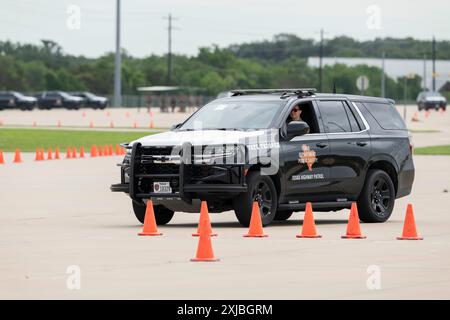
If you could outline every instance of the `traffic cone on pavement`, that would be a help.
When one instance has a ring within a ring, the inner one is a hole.
[[[5,163],[4,159],[3,150],[0,149],[0,164],[4,164]]]
[[[81,158],[85,158],[85,153],[84,146],[81,146],[79,150],[79,157]]]
[[[108,154],[109,156],[113,156],[113,147],[114,146],[110,145],[108,147]]]
[[[98,152],[97,145],[92,145],[90,151],[90,156],[92,157],[96,157],[98,156]]]
[[[35,157],[35,161],[41,161],[42,159],[41,155],[41,151],[40,148],[36,148]]]
[[[201,204],[200,216],[199,221],[197,232],[198,233],[193,233],[192,236],[200,236],[202,224],[201,225],[202,220],[206,220],[207,221],[206,225],[208,234],[211,236],[217,236],[217,234],[213,233],[210,221],[209,214],[206,201],[202,201]]]
[[[20,149],[17,148],[15,151],[15,155],[14,158],[13,163],[21,163],[22,161],[21,156]]]
[[[122,154],[121,151],[120,147],[117,143],[115,146],[115,154],[117,155],[121,155]]]
[[[70,159],[72,158],[71,149],[72,148],[68,147],[66,149],[66,159]]]
[[[254,200],[252,207],[252,211],[249,229],[248,234],[245,234],[244,237],[266,237],[269,235],[265,235],[263,232],[262,219],[261,221],[260,211],[258,203]]]
[[[419,119],[418,114],[419,113],[415,112],[411,120],[413,122],[419,122]]]
[[[52,151],[52,149],[50,148],[48,148],[47,153],[47,160],[53,160]]]
[[[110,123],[110,128],[114,128],[114,123],[112,120]]]
[[[157,229],[156,219],[155,218],[152,201],[148,200],[147,202],[145,215],[144,220],[144,221],[143,231],[137,234],[140,236],[159,236],[163,234],[159,233]]]
[[[189,261],[196,262],[213,262],[221,260],[216,258],[215,259],[212,247],[211,237],[208,231],[208,220],[204,219],[200,221],[200,231],[199,240],[198,244],[195,258],[194,258]]]
[[[59,147],[55,147],[55,154],[54,158],[55,160],[59,160],[60,158],[60,154]]]
[[[301,234],[295,236],[298,238],[321,238],[322,236],[317,234],[313,214],[311,202],[307,202],[306,205]]]
[[[90,121],[89,127],[92,128],[94,128],[94,124],[93,121]]]
[[[350,216],[348,222],[346,235],[345,236],[341,236],[341,238],[348,239],[363,239],[367,237],[361,234],[358,212],[356,202],[353,202],[351,206]]]
[[[75,158],[73,159],[77,158],[77,152],[76,147],[72,147],[72,158]]]
[[[404,223],[403,232],[401,237],[397,237],[398,240],[423,240],[423,238],[418,236],[415,223],[412,204],[408,204]]]

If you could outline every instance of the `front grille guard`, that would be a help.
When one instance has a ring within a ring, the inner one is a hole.
[[[239,181],[237,184],[189,184],[186,167],[188,162],[191,165],[194,156],[187,160],[186,155],[192,154],[192,146],[188,143],[183,144],[180,154],[180,156],[172,155],[142,155],[142,145],[136,142],[132,147],[130,159],[129,194],[131,198],[138,201],[142,199],[154,198],[179,198],[188,203],[192,203],[191,193],[201,194],[206,193],[232,193],[247,192],[247,186],[245,182],[244,164],[223,164],[222,167],[238,167]],[[178,178],[178,193],[165,194],[150,192],[143,193],[138,191],[138,184],[142,178],[161,178],[163,179]],[[179,174],[143,174],[136,172],[139,166],[143,164],[158,164],[167,162],[179,164]]]

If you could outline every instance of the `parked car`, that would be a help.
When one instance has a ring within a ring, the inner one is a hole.
[[[31,110],[35,107],[37,103],[37,99],[33,97],[23,95],[22,93],[15,91],[4,91],[0,93],[0,110],[4,108],[18,108],[22,110]]]
[[[68,93],[61,91],[50,91],[38,93],[34,95],[37,99],[39,109],[67,108],[68,109],[79,109],[82,105],[84,103],[84,99],[76,96],[69,95]]]
[[[94,109],[105,109],[108,105],[108,98],[100,96],[98,96],[92,93],[88,92],[70,92],[71,95],[80,97],[84,99],[84,106],[93,108]]]
[[[129,195],[135,215],[140,222],[144,221],[146,201],[152,199],[157,224],[169,223],[175,211],[199,212],[201,199],[207,201],[210,212],[221,212],[233,209],[238,220],[244,227],[249,225],[253,200],[259,203],[262,222],[265,226],[274,220],[287,220],[294,211],[304,210],[306,202],[311,202],[315,211],[333,211],[349,208],[353,202],[357,202],[360,219],[365,222],[384,222],[390,217],[396,199],[410,194],[415,174],[411,144],[408,131],[392,100],[381,98],[340,94],[317,94],[311,89],[270,89],[266,90],[236,90],[231,97],[214,100],[201,108],[182,123],[172,127],[171,131],[144,137],[123,145],[128,150],[121,164],[120,183],[111,186],[112,191],[123,192]],[[301,121],[292,118],[296,113],[301,108]]]
[[[417,98],[418,109],[419,111],[432,109],[439,110],[440,108],[444,109],[445,112],[446,108],[446,105],[447,101],[445,97],[440,94],[439,92],[427,91],[422,91],[424,92],[420,92]]]

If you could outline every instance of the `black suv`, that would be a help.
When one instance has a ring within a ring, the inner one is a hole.
[[[24,94],[14,91],[5,91],[0,93],[0,110],[4,108],[18,108],[22,110],[32,110],[36,106],[37,100],[36,98],[23,95]]]
[[[47,92],[38,93],[34,95],[38,101],[38,108],[41,109],[65,108],[70,109],[74,109],[76,110],[80,108],[84,102],[84,99],[82,98],[70,95],[68,93],[61,91],[49,91]]]
[[[264,90],[234,90],[231,97],[214,100],[201,108],[181,124],[173,126],[171,131],[144,137],[124,145],[128,150],[121,166],[121,183],[110,186],[111,190],[125,192],[131,197],[134,211],[139,221],[143,222],[145,213],[145,201],[152,198],[157,224],[164,224],[170,221],[175,211],[199,212],[200,200],[207,200],[210,212],[234,210],[237,218],[243,226],[248,226],[250,218],[252,201],[258,201],[263,224],[267,225],[274,220],[287,220],[294,211],[304,210],[306,202],[311,202],[315,211],[334,211],[350,207],[352,202],[357,201],[360,219],[365,222],[384,222],[391,216],[395,199],[408,195],[411,191],[415,173],[409,134],[391,99],[337,94],[316,94],[314,89],[268,89]],[[292,118],[292,109],[301,109],[301,121]]]
[[[107,107],[108,103],[108,99],[105,97],[99,96],[89,92],[70,92],[71,95],[79,97],[84,99],[84,106],[89,107],[95,109],[104,109]]]

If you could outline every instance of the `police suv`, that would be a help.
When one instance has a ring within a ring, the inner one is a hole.
[[[259,90],[233,90],[230,96],[214,100],[201,108],[182,123],[174,126],[168,132],[147,136],[123,145],[128,149],[121,165],[121,182],[111,186],[111,190],[128,194],[131,199],[134,212],[139,221],[143,223],[147,199],[153,200],[157,224],[168,224],[176,211],[189,212],[199,212],[201,200],[206,200],[210,212],[234,211],[239,222],[245,226],[249,225],[253,200],[258,202],[263,225],[267,225],[274,220],[286,220],[296,211],[304,210],[306,202],[312,202],[314,211],[335,211],[350,207],[352,202],[357,202],[360,219],[364,222],[384,222],[390,217],[396,199],[410,194],[414,178],[414,167],[409,134],[402,119],[397,111],[393,100],[373,97],[338,94],[317,94],[314,89],[263,89]],[[301,120],[292,117],[294,107],[301,110]]]

